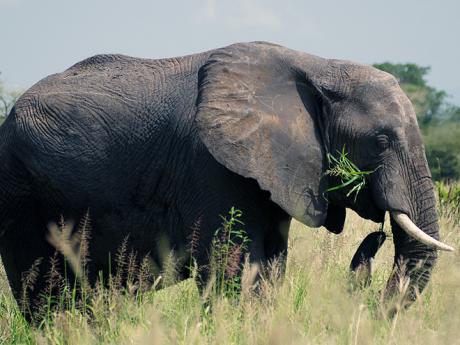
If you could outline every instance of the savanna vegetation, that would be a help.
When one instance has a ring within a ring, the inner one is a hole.
[[[350,260],[361,241],[369,232],[377,230],[378,225],[360,218],[352,212],[348,213],[344,233],[338,236],[321,229],[311,229],[296,222],[292,223],[285,279],[279,280],[280,266],[275,263],[269,268],[257,294],[249,291],[247,282],[253,273],[247,267],[236,264],[243,255],[249,240],[244,233],[244,214],[234,208],[222,221],[222,227],[216,230],[214,249],[211,255],[214,274],[202,297],[192,279],[156,291],[148,286],[169,285],[176,282],[175,258],[171,255],[161,276],[151,276],[148,258],[139,258],[129,249],[129,239],[120,244],[112,276],[93,287],[85,282],[85,269],[91,229],[89,215],[80,223],[75,233],[64,222],[50,228],[50,238],[58,253],[66,256],[68,265],[62,268],[57,264],[47,273],[37,273],[33,267],[23,275],[23,297],[27,296],[37,274],[47,274],[49,285],[38,306],[38,317],[30,324],[21,316],[27,306],[16,303],[10,291],[5,273],[0,262],[0,344],[97,344],[104,343],[135,344],[413,344],[457,344],[460,321],[460,253],[441,253],[433,278],[421,297],[408,311],[398,312],[392,320],[382,317],[386,311],[381,302],[381,292],[392,268],[393,247],[388,220],[385,230],[389,237],[376,258],[374,275],[370,287],[360,287],[349,273]],[[395,75],[414,104],[425,141],[427,155],[438,193],[440,223],[443,240],[460,249],[460,184],[454,181],[460,177],[460,108],[449,103],[447,94],[428,85],[425,78],[430,68],[415,65],[382,63],[374,65]],[[0,82],[0,115],[6,117],[19,93],[9,90]],[[189,248],[191,274],[197,274],[193,258],[195,240],[192,236]],[[359,182],[363,173],[353,165],[344,170]],[[78,281],[69,283],[65,273],[69,268],[77,272]],[[59,291],[59,299],[51,297],[50,291]],[[193,232],[199,232],[199,222]]]
[[[215,278],[205,291],[205,297],[200,297],[196,285],[191,279],[161,290],[146,289],[144,284],[148,278],[148,261],[135,259],[127,241],[121,244],[117,257],[117,267],[105,288],[101,283],[92,288],[86,285],[82,277],[76,285],[64,282],[62,271],[57,267],[47,274],[51,287],[60,289],[60,299],[54,301],[58,307],[54,310],[48,307],[54,302],[44,293],[41,307],[41,318],[32,327],[25,321],[9,290],[4,272],[0,272],[0,344],[98,344],[102,343],[139,344],[380,344],[458,344],[458,334],[460,299],[460,252],[442,253],[432,281],[421,297],[408,311],[397,313],[393,319],[383,318],[384,310],[381,303],[381,292],[391,269],[393,245],[390,238],[383,246],[376,259],[373,280],[368,288],[359,288],[348,269],[353,254],[360,242],[370,231],[377,230],[378,226],[349,212],[344,233],[339,236],[321,230],[308,228],[296,222],[292,223],[285,280],[279,280],[279,265],[273,265],[262,282],[257,296],[249,291],[245,282],[252,273],[244,266],[242,280],[235,279],[233,273],[242,268],[234,265],[233,255],[242,255],[247,240],[241,228],[245,217],[240,213],[234,213],[223,220],[223,225],[216,233],[214,260]],[[440,205],[443,238],[456,247],[460,248],[458,204],[458,193],[460,186],[443,186],[440,196],[455,188],[457,197],[443,199]],[[173,257],[160,277],[155,278],[154,286],[163,279],[171,283],[176,280]],[[25,293],[33,286],[34,272],[33,268],[24,275]],[[82,222],[78,231],[80,240],[91,230],[87,222]],[[85,264],[84,248],[77,257],[68,260]],[[127,280],[127,287],[121,288],[120,281]],[[191,255],[190,268],[195,270]],[[61,236],[69,230],[60,229]],[[392,232],[386,228],[387,235]]]

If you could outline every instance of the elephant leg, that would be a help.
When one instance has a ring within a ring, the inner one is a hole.
[[[14,296],[25,313],[29,318],[39,303],[39,295],[44,292],[45,287],[49,283],[48,278],[50,263],[50,258],[54,255],[55,249],[46,241],[46,226],[35,214],[35,207],[30,204],[25,207],[14,210],[20,215],[14,220],[3,219],[1,224],[5,231],[3,235],[0,239],[0,252],[3,264]]]
[[[46,283],[46,274],[48,270],[49,258],[56,252],[48,243],[46,239],[46,223],[42,221],[39,215],[38,206],[31,193],[31,181],[26,168],[18,163],[13,163],[6,157],[0,156],[1,165],[0,170],[0,251],[1,260],[8,278],[12,292],[17,301],[25,307],[26,315],[31,309],[31,302],[36,300]],[[28,281],[26,290],[23,289],[23,281]]]
[[[271,220],[265,229],[264,236],[260,238],[256,237],[251,243],[249,250],[249,269],[245,272],[248,278],[244,282],[252,287],[253,291],[260,292],[260,282],[263,277],[270,281],[274,281],[284,276],[287,256],[288,238],[291,217],[275,204],[270,206]]]
[[[272,219],[271,226],[265,237],[265,255],[268,262],[267,269],[273,271],[267,273],[271,274],[273,273],[279,277],[283,277],[284,275],[286,265],[288,244],[288,239],[291,217],[274,203],[272,209]]]
[[[263,275],[268,262],[265,251],[263,238],[254,238],[249,247],[249,265],[246,269],[244,273],[245,275],[242,283],[247,285],[242,288],[258,291],[260,287],[260,281]]]
[[[286,262],[288,242],[288,237],[291,217],[277,205],[270,202],[265,213],[260,215],[260,219],[268,218],[268,222],[264,226],[264,231],[259,232],[260,236],[253,234],[253,238],[249,248],[249,268],[246,273],[248,277],[246,284],[251,285],[255,291],[260,291],[260,281],[262,277],[271,280],[275,280],[284,276]]]

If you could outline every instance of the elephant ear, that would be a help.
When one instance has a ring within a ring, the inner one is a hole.
[[[294,52],[278,46],[261,43],[247,43],[234,45],[214,51],[199,72],[199,95],[197,101],[197,114],[196,119],[200,138],[216,160],[230,170],[245,177],[256,179],[261,189],[271,192],[271,199],[293,217],[305,224],[316,227],[324,223],[327,212],[327,202],[322,194],[327,187],[323,174],[326,164],[325,153],[317,121],[320,109],[317,105],[317,99],[314,86],[309,83],[302,72],[297,70],[285,57]]]

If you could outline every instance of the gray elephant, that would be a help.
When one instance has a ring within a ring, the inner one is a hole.
[[[251,241],[248,249],[250,262],[257,266],[286,254],[289,226],[292,217],[311,227],[323,226],[335,233],[342,232],[346,207],[355,210],[361,217],[381,223],[386,211],[390,211],[395,248],[395,266],[405,265],[405,275],[410,278],[411,299],[427,285],[439,249],[453,249],[439,241],[439,229],[432,183],[413,107],[392,76],[371,67],[347,61],[325,59],[264,42],[238,44],[186,57],[155,60],[134,58],[121,55],[99,55],[80,62],[63,72],[49,76],[36,84],[21,97],[0,129],[0,252],[13,291],[18,299],[22,272],[30,268],[37,257],[47,258],[55,252],[46,239],[47,224],[63,215],[65,219],[79,219],[89,208],[93,224],[90,246],[90,270],[94,279],[98,270],[108,270],[108,253],[114,253],[128,233],[130,246],[141,255],[149,254],[158,266],[162,265],[159,244],[165,242],[178,253],[184,251],[194,223],[200,218],[200,237],[195,257],[199,265],[206,266],[212,237],[221,222],[220,217],[234,205],[244,212],[245,229]],[[328,153],[333,154],[345,146],[350,158],[359,168],[376,171],[369,177],[369,185],[355,197],[349,195],[346,188],[327,193],[328,188],[338,182],[334,177],[325,177]],[[395,292],[398,275],[393,273],[387,286],[387,296]],[[178,270],[182,279],[189,275],[185,265]],[[47,271],[47,260],[42,260],[39,268],[42,273]],[[44,285],[40,276],[36,284]]]

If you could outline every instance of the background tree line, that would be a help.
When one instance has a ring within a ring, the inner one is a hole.
[[[5,118],[9,113],[15,102],[21,94],[22,92],[19,90],[15,90],[7,89],[2,80],[0,79],[0,125],[4,120]],[[1,71],[0,73],[0,77],[1,77]]]
[[[412,63],[396,64],[385,62],[376,64],[373,66],[392,74],[397,78],[402,88],[413,103],[425,143],[427,157],[434,180],[458,180],[460,176],[460,107],[452,104],[448,100],[448,95],[445,91],[437,89],[427,84],[426,77],[431,67],[420,66]],[[9,90],[0,79],[0,124],[6,118],[17,99],[21,95],[21,90]]]

